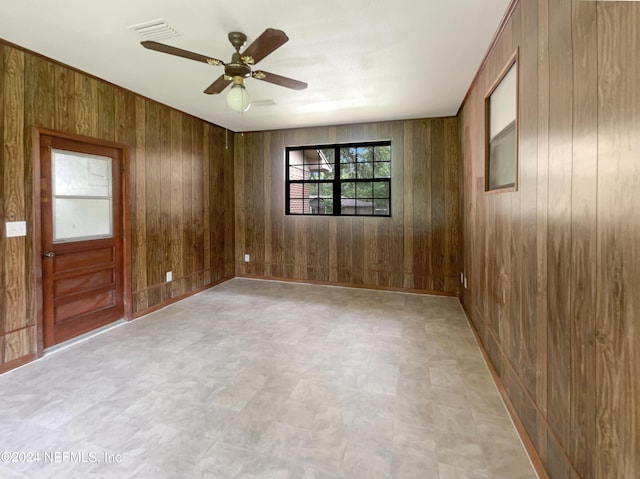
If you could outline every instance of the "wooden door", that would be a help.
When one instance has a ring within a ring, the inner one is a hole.
[[[124,316],[123,246],[121,184],[122,150],[115,148],[41,134],[40,143],[42,281],[42,297],[43,341],[46,348],[110,323]]]

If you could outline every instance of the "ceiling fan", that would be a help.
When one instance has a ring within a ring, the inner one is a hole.
[[[246,111],[250,105],[250,99],[244,87],[244,79],[249,77],[296,90],[301,90],[307,88],[307,83],[261,70],[252,71],[251,66],[256,64],[289,40],[286,34],[280,30],[268,28],[252,43],[241,54],[240,50],[245,44],[247,39],[246,35],[240,32],[232,32],[228,34],[229,40],[236,51],[232,56],[231,62],[226,63],[221,60],[160,43],[153,41],[141,41],[142,46],[148,49],[181,57],[217,66],[222,65],[225,72],[208,87],[203,91],[207,94],[217,94],[222,92],[229,84],[234,83],[227,97],[227,104],[231,109],[241,112]]]

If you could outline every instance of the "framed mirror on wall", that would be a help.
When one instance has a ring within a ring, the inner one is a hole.
[[[518,154],[518,50],[516,50],[488,92],[485,99],[485,192],[513,191],[517,190]]]

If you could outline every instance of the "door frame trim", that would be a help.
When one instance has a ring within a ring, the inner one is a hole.
[[[41,358],[44,352],[43,311],[42,258],[41,206],[40,161],[40,142],[43,135],[117,149],[121,151],[121,168],[120,172],[122,213],[123,285],[124,319],[128,321],[132,320],[132,313],[131,304],[132,300],[131,257],[131,225],[129,191],[129,148],[123,144],[97,138],[43,128],[33,126],[32,131],[32,162],[33,168],[32,181],[33,213],[32,219],[33,237],[33,262],[35,286],[35,295],[33,303],[36,326],[36,357]]]

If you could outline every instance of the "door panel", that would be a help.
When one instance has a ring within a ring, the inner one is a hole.
[[[121,150],[114,148],[46,135],[42,135],[40,144],[41,202],[43,325],[44,347],[49,347],[122,318],[124,314],[122,215],[121,196]]]
[[[112,246],[97,248],[89,243],[93,243],[96,241],[86,241],[88,242],[58,245],[56,255],[54,259],[55,271],[60,272],[79,270],[83,270],[101,265],[112,265],[115,257],[114,251]],[[87,249],[93,247],[92,249]]]
[[[62,299],[58,298],[56,309],[56,323],[60,324],[66,321],[78,319],[80,316],[84,316],[95,311],[95,310],[109,308],[115,305],[113,290],[109,289],[108,291],[100,291],[102,292],[91,291],[91,294],[82,294],[76,295]]]
[[[54,295],[59,296],[79,293],[88,289],[92,289],[105,286],[110,286],[114,283],[113,270],[102,270],[104,271],[91,272],[83,274],[66,277],[60,276],[54,285]]]

